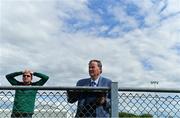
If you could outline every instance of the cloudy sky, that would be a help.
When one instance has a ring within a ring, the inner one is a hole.
[[[102,61],[103,65],[103,76],[107,77],[119,83],[119,87],[153,87],[150,83],[152,81],[159,81],[158,87],[167,88],[179,88],[180,82],[180,0],[0,0],[0,80],[0,85],[5,86],[10,85],[5,78],[6,74],[17,71],[22,71],[27,68],[35,71],[44,73],[50,76],[49,81],[45,84],[48,86],[74,86],[79,79],[89,77],[88,72],[88,61],[91,59],[98,59]],[[21,76],[17,79],[21,80]],[[34,81],[38,80],[36,77]]]

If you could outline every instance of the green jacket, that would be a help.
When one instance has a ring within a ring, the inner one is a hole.
[[[13,109],[14,114],[15,112],[28,113],[33,113],[34,111],[35,100],[36,96],[37,90],[16,90],[15,93],[15,95]],[[15,79],[15,77],[23,74],[23,72],[16,72],[6,75],[7,80],[13,85],[20,86],[24,85],[23,84],[23,82],[20,82]],[[45,75],[40,73],[34,72],[33,75],[38,77],[41,78],[40,80],[36,82],[32,82],[31,85],[32,86],[41,86],[45,84],[49,77]]]

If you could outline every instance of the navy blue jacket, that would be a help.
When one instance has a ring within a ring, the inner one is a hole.
[[[89,92],[91,93],[85,92],[87,93],[68,92],[68,102],[73,103],[77,101],[78,101],[78,103],[76,117],[106,117],[110,117],[110,93],[95,93]],[[111,80],[108,79],[100,76],[99,81],[97,86],[100,87],[111,87]],[[77,82],[76,86],[90,86],[91,84],[91,79],[89,78],[85,79],[82,79]],[[99,97],[103,96],[101,95],[106,96],[106,102],[102,105],[98,105],[96,101],[98,97]]]

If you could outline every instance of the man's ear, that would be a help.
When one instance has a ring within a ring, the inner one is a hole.
[[[33,78],[33,73],[29,73],[31,74],[31,81]]]

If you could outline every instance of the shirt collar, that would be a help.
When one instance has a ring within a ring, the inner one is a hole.
[[[100,76],[95,80],[94,81],[91,77],[91,82],[95,82],[97,86],[99,81]]]

